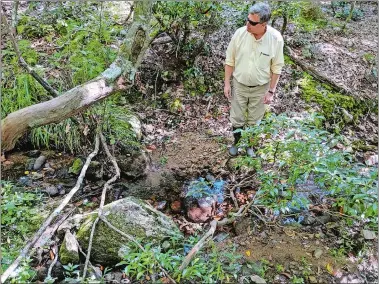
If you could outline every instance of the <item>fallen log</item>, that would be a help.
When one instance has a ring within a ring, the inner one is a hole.
[[[1,133],[2,151],[7,151],[12,150],[20,137],[27,131],[37,127],[59,122],[80,112],[97,102],[112,95],[118,90],[127,88],[133,85],[134,77],[137,69],[140,65],[143,57],[146,51],[151,44],[153,32],[150,23],[152,1],[139,1],[135,3],[134,18],[133,23],[129,29],[124,42],[121,46],[118,56],[114,62],[100,75],[92,80],[74,88],[53,99],[21,109],[10,114],[1,121]]]

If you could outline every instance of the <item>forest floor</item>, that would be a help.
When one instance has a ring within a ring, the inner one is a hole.
[[[220,249],[228,248],[231,243],[236,246],[237,252],[243,255],[244,262],[251,264],[249,269],[270,283],[304,283],[300,279],[308,283],[358,283],[375,281],[378,277],[377,236],[372,240],[366,240],[360,236],[362,227],[360,225],[347,227],[344,219],[327,214],[315,215],[316,221],[309,225],[296,222],[288,224],[281,222],[290,216],[282,216],[277,219],[266,219],[260,215],[247,217],[217,231],[215,239]],[[185,96],[183,82],[177,82],[171,86],[175,98],[181,99],[182,107],[180,112],[174,112],[165,108],[147,107],[145,102],[132,107],[141,118],[144,137],[143,141],[153,169],[172,171],[186,180],[205,176],[209,174],[229,178],[233,175],[228,149],[232,143],[231,125],[228,118],[230,105],[223,95],[223,82],[222,75],[224,55],[228,43],[237,25],[231,21],[210,36],[208,43],[212,50],[211,55],[198,57],[196,64],[204,70],[208,70],[215,75],[210,96]],[[348,89],[358,97],[375,99],[378,85],[370,78],[373,64],[368,54],[377,54],[378,38],[370,33],[378,28],[377,13],[370,5],[362,5],[365,15],[361,21],[347,23],[347,33],[342,33],[338,20],[334,18],[329,20],[338,24],[333,27],[329,26],[312,33],[294,33],[291,24],[285,37],[287,42],[294,44],[294,52],[303,60],[332,80]],[[300,85],[295,73],[301,70],[297,65],[286,64],[281,77],[276,97],[269,110],[274,114],[289,113],[301,114],[311,110],[320,110],[320,106],[314,102],[308,102],[301,96]],[[341,132],[349,141],[365,141],[366,145],[374,145],[378,144],[377,116],[373,113],[368,113],[356,123],[346,125]],[[28,161],[26,153],[12,152],[2,162],[3,180],[16,181],[25,174],[25,165]],[[156,63],[161,65],[166,57],[170,58],[170,50],[176,48],[168,44],[164,46],[153,46],[144,60],[144,66]],[[42,152],[54,168],[67,167],[74,161],[75,157],[53,151]],[[371,150],[353,152],[357,161],[363,162],[377,151]],[[155,77],[142,74],[140,85],[151,84]],[[46,205],[58,204],[61,196],[46,199]],[[92,205],[83,210],[98,208],[99,198],[91,198]],[[308,42],[297,50],[295,42],[301,40]],[[240,205],[248,201],[240,196]],[[77,198],[77,206],[81,206],[83,202]],[[148,104],[154,104],[154,100],[150,97]],[[71,179],[65,186],[69,187],[73,183]],[[349,252],[346,243],[350,243]],[[160,54],[159,59],[153,54]],[[207,226],[202,224],[203,230]]]

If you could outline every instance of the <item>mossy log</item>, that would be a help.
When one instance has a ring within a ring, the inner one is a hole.
[[[115,61],[100,75],[92,80],[74,88],[53,99],[21,109],[10,114],[2,120],[1,139],[3,151],[7,151],[12,150],[20,137],[28,130],[45,125],[59,122],[80,112],[97,102],[108,97],[121,89],[130,87],[133,83],[136,70],[139,66],[146,51],[151,44],[153,32],[150,23],[152,1],[138,1],[135,5],[133,25],[129,28],[125,39],[120,48],[119,54]],[[118,80],[122,77],[122,81]]]

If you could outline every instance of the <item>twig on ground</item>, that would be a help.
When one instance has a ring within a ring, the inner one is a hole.
[[[191,250],[187,255],[179,268],[180,271],[182,271],[188,266],[192,259],[209,240],[213,235],[214,234],[217,227],[217,226],[221,226],[226,225],[232,223],[236,220],[236,218],[240,216],[241,213],[245,207],[245,205],[242,205],[239,210],[233,217],[224,219],[220,221],[215,220],[211,221],[210,226],[211,226],[207,233],[202,237],[199,241]]]
[[[124,237],[133,242],[143,251],[145,251],[144,247],[142,247],[142,245],[130,235],[127,234],[120,230],[114,226],[103,216],[100,217],[100,218],[108,227],[117,232]],[[176,283],[174,279],[172,279],[168,272],[162,267],[156,259],[155,259],[160,269],[169,279],[172,283]]]
[[[97,271],[91,262],[89,260],[89,264],[94,272],[97,276],[99,278],[103,277],[102,276],[102,275],[97,273]],[[87,258],[87,254],[84,252],[79,244],[80,243],[77,243],[79,251],[83,254],[83,256]]]
[[[58,259],[58,250],[56,245],[54,245],[53,250],[54,255],[55,255],[54,259],[50,265],[48,271],[47,278],[51,278],[51,274],[52,270],[56,263]]]
[[[55,90],[43,79],[29,66],[23,58],[17,44],[17,42],[15,38],[12,30],[9,26],[8,22],[4,13],[1,17],[6,30],[7,31],[9,35],[15,52],[18,58],[20,65],[27,70],[28,73],[38,81],[41,85],[48,93],[54,97],[56,97],[59,95],[56,90]]]
[[[31,241],[27,243],[23,249],[20,254],[16,259],[7,269],[1,276],[1,283],[5,283],[8,278],[14,270],[16,270],[19,264],[24,257],[26,257],[30,249],[37,241],[47,228],[50,224],[60,213],[65,207],[74,195],[79,189],[82,183],[85,176],[86,172],[93,157],[97,155],[99,148],[99,136],[100,135],[96,134],[95,143],[95,148],[93,152],[88,156],[79,176],[76,184],[66,196],[59,206],[53,211],[33,237]]]
[[[212,220],[210,224],[210,228],[208,231],[200,240],[191,250],[187,255],[182,263],[179,268],[180,271],[183,271],[188,265],[191,261],[194,256],[203,246],[209,239],[211,237],[212,237],[216,229],[217,225],[217,221],[216,220]]]
[[[106,182],[103,188],[100,205],[97,218],[94,222],[92,226],[87,254],[87,255],[83,272],[83,277],[81,278],[85,279],[91,252],[94,233],[98,222],[99,221],[103,211],[107,189],[110,188],[110,185],[117,180],[120,176],[120,170],[114,157],[111,155],[107,145],[106,142],[105,138],[101,132],[99,133],[102,145],[109,159],[111,160],[116,172],[116,173],[111,179]]]

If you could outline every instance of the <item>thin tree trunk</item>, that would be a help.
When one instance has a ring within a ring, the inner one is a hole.
[[[282,37],[283,36],[286,30],[287,26],[288,18],[287,20],[287,15],[283,15],[283,22],[281,30]]]
[[[152,40],[150,36],[152,33],[150,22],[152,11],[152,1],[136,1],[135,6],[133,24],[129,29],[125,40],[120,48],[119,55],[109,68],[96,78],[88,82],[76,87],[53,99],[21,109],[10,114],[2,120],[1,134],[2,150],[7,151],[13,149],[17,141],[25,132],[34,128],[52,123],[57,123],[82,111],[97,102],[113,94],[118,90],[130,87],[133,83],[136,70],[141,63],[142,59]],[[123,76],[123,85],[118,79]]]

